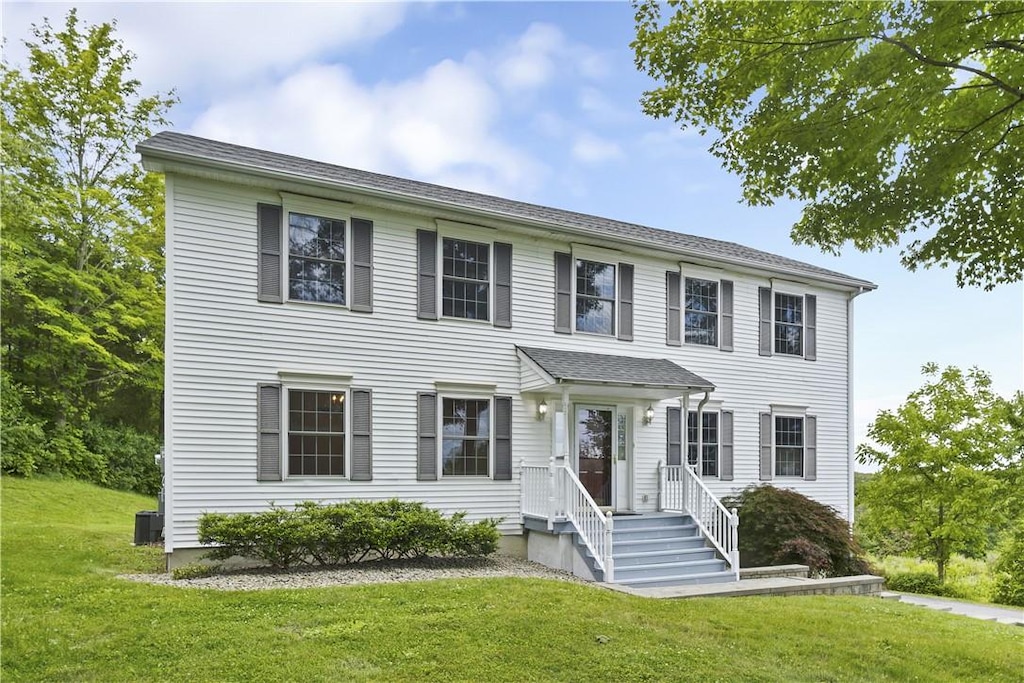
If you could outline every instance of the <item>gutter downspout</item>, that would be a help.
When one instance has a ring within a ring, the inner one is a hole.
[[[863,288],[850,293],[847,303],[847,374],[848,440],[848,507],[847,516],[851,535],[853,531],[855,504],[855,453],[856,455],[853,390],[854,376],[853,356],[854,344],[854,312],[853,305],[855,297],[864,292]]]

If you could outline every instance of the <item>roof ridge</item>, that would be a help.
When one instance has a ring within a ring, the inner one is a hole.
[[[747,265],[775,272],[785,270],[818,280],[837,281],[845,286],[874,289],[873,283],[819,266],[733,242],[538,204],[359,169],[308,158],[210,139],[173,131],[162,131],[136,146],[141,153],[171,153],[203,160],[224,162],[271,171],[281,171],[314,176],[324,180],[404,195],[411,199],[441,201],[521,220],[531,220],[583,230],[592,235],[622,241],[653,242],[667,249],[695,256]]]

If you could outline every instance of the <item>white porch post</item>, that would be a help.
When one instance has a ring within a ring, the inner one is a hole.
[[[605,539],[604,547],[605,551],[604,564],[605,568],[604,577],[604,582],[611,583],[614,581],[614,567],[613,550],[612,546],[613,542],[613,515],[610,510],[606,514]]]
[[[525,459],[521,459],[519,465],[520,465],[519,474],[520,496],[520,523],[523,523],[523,514],[526,509],[528,497],[527,496],[527,483],[524,478]]]
[[[556,477],[555,468],[555,459],[553,456],[549,458],[548,477],[548,505],[547,526],[549,531],[552,531],[554,527],[554,521],[556,513],[557,503]]]
[[[659,459],[657,466],[657,511],[664,511],[664,501],[665,481],[666,473],[664,467],[664,461]]]
[[[563,450],[566,460],[565,466],[572,468],[571,462],[573,458],[572,453],[572,435],[574,431],[574,422],[575,418],[570,418],[570,413],[571,409],[569,397],[569,389],[563,385],[562,390],[561,399],[562,411],[565,416],[565,424]]]
[[[738,511],[735,507],[730,510],[730,518],[729,522],[730,528],[730,545],[731,549],[730,556],[730,561],[736,577],[738,581],[740,577],[740,566],[738,544],[738,532],[739,520]]]

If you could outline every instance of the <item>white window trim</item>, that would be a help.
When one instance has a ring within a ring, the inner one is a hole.
[[[771,347],[773,356],[796,358],[803,358],[806,351],[806,293],[782,289],[777,289],[773,287],[771,290],[771,318],[772,322],[771,333]],[[776,296],[781,295],[795,297],[801,299],[801,352],[798,354],[787,353],[777,351],[775,345],[775,333],[777,324],[791,324],[777,321],[775,313],[776,311]]]
[[[351,264],[352,232],[351,205],[350,204],[286,193],[281,193],[282,203],[282,250],[281,291],[282,301],[292,304],[328,307],[332,309],[350,309],[352,272]],[[290,251],[289,246],[289,214],[295,212],[335,220],[345,221],[345,260],[344,303],[339,304],[330,302],[293,299],[289,296]]]
[[[719,349],[721,344],[722,313],[721,306],[721,278],[717,276],[711,276],[700,273],[688,271],[681,273],[680,311],[681,339],[683,344],[689,347],[698,348]],[[716,282],[716,343],[712,345],[686,341],[686,279],[694,279]]]
[[[282,475],[283,480],[319,481],[326,480],[336,481],[349,479],[351,468],[351,412],[349,408],[351,399],[351,389],[348,382],[335,382],[327,378],[314,378],[313,376],[288,373],[278,373],[282,379],[281,388],[283,399],[281,403],[281,421],[283,438],[281,439]],[[290,394],[291,389],[307,391],[327,391],[344,394],[345,409],[344,414],[344,462],[342,475],[291,475],[290,470],[288,444],[291,431],[289,422]],[[290,378],[287,382],[284,377]]]
[[[463,323],[491,325],[494,317],[495,289],[494,234],[481,234],[480,230],[488,230],[484,228],[475,228],[445,221],[438,221],[436,252],[437,274],[436,308],[439,320],[456,321]],[[444,239],[466,241],[481,244],[486,244],[488,248],[488,317],[484,319],[474,319],[456,316],[447,316],[443,314],[443,285],[445,277],[444,272]]]
[[[495,422],[494,407],[494,394],[471,391],[437,393],[437,399],[438,403],[436,432],[437,436],[437,471],[438,479],[459,480],[492,480],[494,473]],[[488,400],[489,404],[488,413],[489,422],[488,431],[488,475],[444,475],[443,470],[444,446],[444,408],[443,404],[445,399],[466,400]]]
[[[716,475],[704,475],[702,466],[703,462],[701,451],[697,453],[698,460],[697,464],[699,469],[698,474],[701,478],[714,479],[719,479],[721,475],[721,448],[722,444],[721,431],[722,427],[721,412],[720,402],[718,406],[705,406],[705,410],[699,411],[703,414],[713,413],[717,415],[716,426],[717,441],[716,444]],[[685,449],[684,456],[687,465],[689,464],[688,451],[689,447],[688,434],[688,414],[699,412],[694,408],[690,408],[686,413],[686,424],[684,424],[684,445]],[[702,425],[698,425],[699,430]]]
[[[804,477],[804,472],[806,465],[806,412],[802,412],[793,410],[781,411],[777,411],[773,409],[771,413],[772,468],[773,479],[794,480],[802,480]],[[778,473],[776,417],[791,418],[799,418],[801,421],[802,446],[801,447],[801,474],[797,475],[781,475]]]

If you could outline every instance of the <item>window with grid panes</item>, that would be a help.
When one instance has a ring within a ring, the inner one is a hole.
[[[576,271],[576,331],[610,335],[615,335],[616,273],[616,265],[578,259]]]
[[[718,346],[718,281],[687,277],[685,281],[684,300],[684,338],[686,343],[713,346]]]
[[[292,476],[343,476],[345,472],[345,392],[333,391],[290,389],[288,393],[288,474]]]
[[[338,304],[345,304],[346,232],[345,221],[289,211],[288,218],[288,299]]]
[[[774,318],[774,350],[776,354],[803,355],[803,308],[804,300],[802,296],[775,293]]]
[[[774,421],[775,465],[775,476],[803,477],[804,449],[804,419],[800,417],[775,416]]]
[[[443,316],[482,320],[489,320],[490,250],[489,244],[449,238],[443,238],[442,245],[443,275],[442,280],[442,312]]]
[[[481,399],[442,398],[442,476],[489,476],[490,435],[490,399]]]
[[[702,441],[699,462],[699,471],[702,476],[718,476],[718,451],[719,445],[718,426],[718,412],[702,412],[703,424],[701,437]],[[688,463],[692,466],[698,466],[698,454],[697,411],[689,411],[687,421],[687,453]]]

